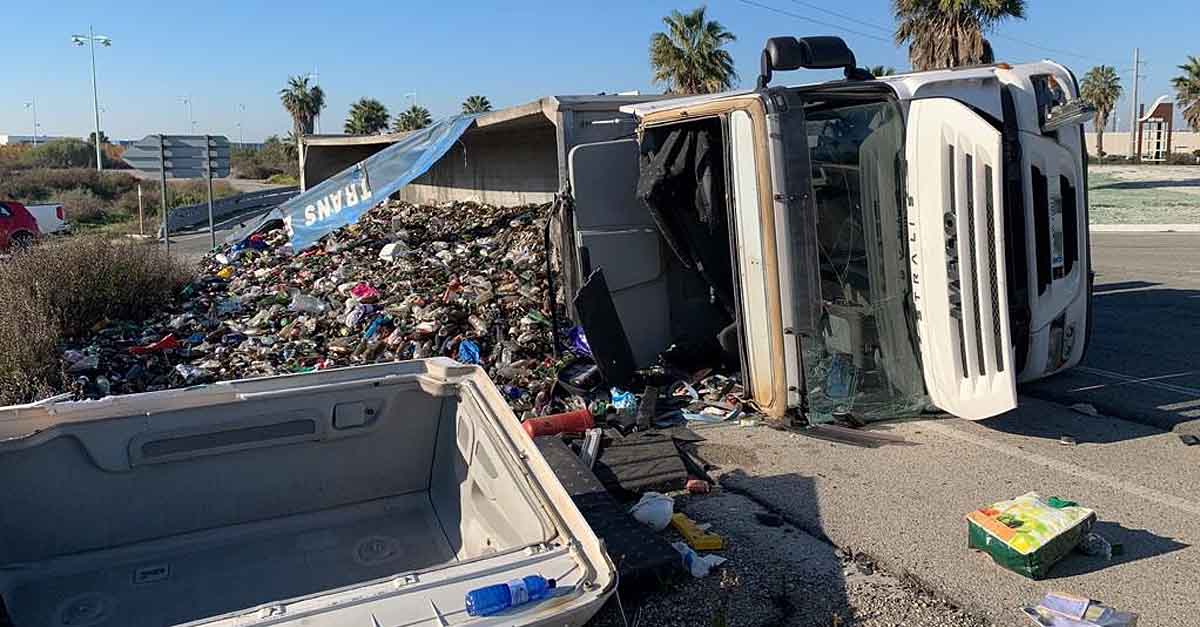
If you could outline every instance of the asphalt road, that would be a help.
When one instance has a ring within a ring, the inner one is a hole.
[[[1178,432],[1200,432],[1200,393],[1200,255],[1200,233],[1093,233],[1092,238],[1094,266],[1097,273],[1094,300],[1094,325],[1087,354],[1081,367],[1024,388],[1026,394],[1069,404],[1079,402],[1090,403],[1103,413]]]
[[[825,537],[845,552],[868,554],[886,571],[903,577],[997,626],[1028,626],[1018,607],[1036,602],[1046,591],[1057,590],[1099,599],[1115,607],[1141,614],[1140,626],[1200,627],[1200,613],[1195,608],[1200,555],[1200,446],[1185,447],[1176,432],[1200,430],[1200,358],[1194,357],[1200,336],[1200,234],[1095,234],[1092,245],[1097,273],[1094,328],[1086,364],[1074,372],[1023,389],[1020,408],[1003,416],[978,422],[949,418],[890,423],[873,427],[904,438],[915,445],[861,448],[763,428],[722,427],[705,429],[701,455],[718,466],[722,486],[746,495],[817,537]],[[967,548],[964,515],[973,509],[1031,491],[1075,500],[1097,511],[1097,531],[1125,550],[1111,561],[1072,553],[1053,568],[1047,580],[1034,581],[1005,570]],[[1106,415],[1086,415],[1044,398],[1093,404]],[[1060,444],[1061,436],[1071,436],[1077,444]]]
[[[171,253],[189,263],[197,262],[203,255],[211,250],[211,238],[206,224],[205,226],[171,234]],[[228,235],[273,209],[267,208],[226,218],[216,224],[216,239],[219,245]]]

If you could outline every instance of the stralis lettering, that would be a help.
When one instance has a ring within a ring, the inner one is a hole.
[[[309,227],[319,221],[324,220],[341,212],[344,208],[348,208],[371,199],[372,192],[365,179],[361,179],[356,183],[352,183],[329,194],[325,197],[320,199],[314,204],[307,205],[304,210],[304,226]]]

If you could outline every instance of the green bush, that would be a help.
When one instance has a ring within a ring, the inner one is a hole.
[[[20,144],[13,144],[0,146],[0,172],[4,172],[25,167],[26,154],[31,147]]]
[[[0,177],[0,198],[10,199],[23,202],[58,201],[57,194],[71,190],[86,189],[100,199],[109,203],[136,186],[138,179],[127,173],[106,172],[102,176],[93,169],[83,168],[69,168],[59,169],[40,168],[11,171]]]
[[[1171,165],[1196,165],[1200,160],[1197,156],[1190,153],[1178,152],[1173,152],[1167,155],[1166,164]]]
[[[63,205],[66,219],[71,220],[89,220],[107,212],[105,210],[109,203],[100,198],[90,190],[86,188],[78,188],[55,194],[54,200]]]
[[[271,184],[291,186],[294,186],[298,185],[298,181],[296,177],[288,174],[277,174],[270,177],[267,182]]]
[[[102,237],[83,236],[51,242],[14,254],[0,273],[0,405],[31,401],[65,387],[58,357],[58,348],[63,340],[87,334],[101,320],[143,320],[170,303],[189,277],[186,269],[156,246],[140,243],[114,242]]]
[[[232,150],[231,156],[231,167],[236,177],[252,179],[266,179],[274,175],[283,174],[298,178],[299,174],[298,162],[295,154],[295,150],[277,136],[270,136],[262,148],[257,150],[246,148]]]
[[[95,148],[86,142],[75,139],[55,139],[32,148],[24,155],[24,162],[29,167],[54,168],[76,168],[95,167]]]
[[[203,203],[207,202],[207,182],[203,180],[189,180],[168,182],[168,207],[172,208]],[[143,194],[142,199],[145,216],[157,215],[160,207],[160,184],[156,181],[142,181]],[[138,200],[136,186],[115,200],[110,210],[130,215],[138,215]],[[239,194],[239,192],[227,182],[217,180],[213,181],[213,196],[215,200]]]

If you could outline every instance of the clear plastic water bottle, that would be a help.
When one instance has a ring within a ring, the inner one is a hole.
[[[469,616],[485,616],[494,614],[510,608],[542,599],[549,596],[556,586],[556,580],[534,575],[500,584],[491,585],[468,592],[466,596],[466,608]]]

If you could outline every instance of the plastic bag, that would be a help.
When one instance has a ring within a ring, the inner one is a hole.
[[[685,568],[696,578],[702,578],[708,575],[712,568],[718,566],[728,560],[717,555],[710,554],[702,555],[697,553],[684,542],[675,542],[671,544],[676,551],[680,553]]]
[[[661,531],[669,525],[673,511],[673,498],[656,492],[646,492],[636,504],[629,510],[636,520],[652,528],[656,531]]]
[[[289,304],[289,308],[291,311],[311,313],[324,313],[327,308],[327,304],[319,298],[300,293],[296,293],[292,298]]]

